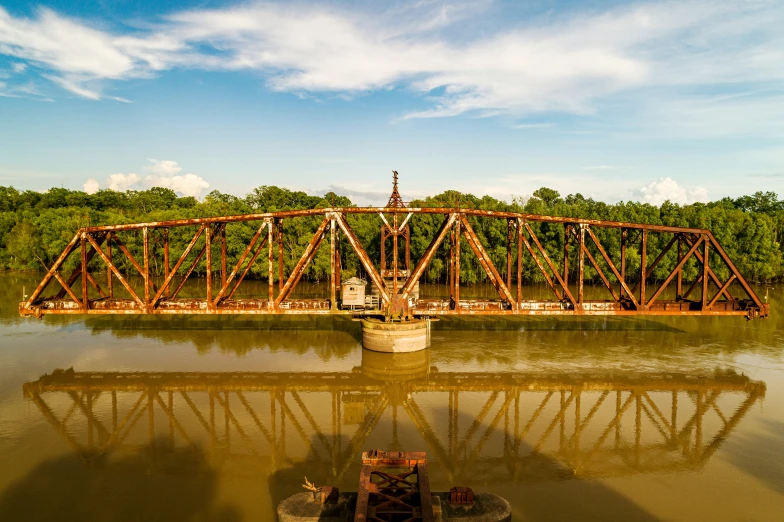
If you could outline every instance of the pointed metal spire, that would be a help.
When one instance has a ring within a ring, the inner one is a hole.
[[[401,197],[398,190],[398,172],[393,170],[393,191],[387,204],[386,207],[401,208],[406,207],[406,206]]]

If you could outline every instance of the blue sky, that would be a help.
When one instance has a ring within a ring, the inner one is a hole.
[[[411,198],[453,189],[510,200],[544,186],[608,201],[627,200],[693,202],[768,190],[784,194],[784,9],[782,1],[716,2],[514,2],[490,1],[216,2],[69,1],[38,3],[0,2],[0,185],[43,190],[50,187],[136,189],[157,185],[201,197],[213,189],[242,195],[257,185],[274,184],[316,193],[332,188],[362,204],[382,203],[389,192],[391,169],[399,170],[403,197]]]

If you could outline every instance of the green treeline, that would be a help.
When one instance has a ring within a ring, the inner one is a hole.
[[[349,198],[331,193],[321,197],[273,186],[260,186],[243,198],[213,191],[200,202],[191,197],[178,197],[172,190],[161,188],[122,192],[103,190],[91,195],[57,187],[43,193],[0,187],[0,270],[40,270],[50,266],[80,227],[336,206],[353,206]],[[602,203],[578,194],[563,197],[555,190],[541,187],[530,199],[507,203],[488,196],[478,197],[453,191],[411,202],[411,206],[469,208],[710,229],[747,279],[754,281],[770,281],[784,278],[780,235],[784,225],[784,204],[772,191],[704,204],[679,205],[666,202],[659,207],[638,202]],[[292,270],[322,219],[317,217],[284,219],[284,257],[286,274]],[[507,222],[501,219],[471,218],[472,225],[500,272],[505,274],[507,254]],[[424,252],[443,220],[443,216],[422,214],[411,218],[411,253],[414,264]],[[373,260],[379,260],[381,219],[375,215],[349,215],[348,220]],[[229,223],[227,230],[227,247],[229,270],[233,267],[261,223]],[[563,254],[564,227],[558,224],[532,223],[533,228],[555,262],[559,264]],[[467,243],[462,240],[461,280],[467,284],[485,281],[485,274]],[[325,281],[330,270],[329,242],[325,241],[304,276],[313,281]],[[425,281],[444,282],[448,275],[448,241],[444,242],[425,275]],[[170,228],[172,265],[183,251],[195,232],[195,227]],[[620,256],[620,231],[616,229],[594,229],[611,257],[617,262]],[[344,238],[341,248],[345,276],[365,274]],[[150,243],[154,258],[152,270],[157,276],[163,272],[161,231],[154,231]],[[540,283],[544,278],[526,251],[523,262],[523,280]],[[142,258],[141,232],[131,232],[119,236],[136,258]],[[676,263],[677,251],[673,248],[656,269],[652,278],[662,280]],[[649,263],[671,238],[669,234],[650,234],[649,239]],[[631,245],[627,252],[628,273],[635,274],[640,268],[640,250]],[[263,254],[255,263],[248,277],[266,278],[268,269]],[[691,260],[684,270],[687,281],[697,276],[698,264]],[[116,255],[117,263],[124,272],[134,273],[133,265]],[[713,260],[711,265],[720,277],[726,275],[726,269]],[[65,265],[65,270],[78,264],[79,256],[73,254]],[[586,263],[586,277],[598,280],[598,275]],[[204,274],[205,266],[203,260],[195,273]],[[90,263],[98,269],[102,263],[97,257]],[[219,266],[218,256],[214,256],[216,271]]]

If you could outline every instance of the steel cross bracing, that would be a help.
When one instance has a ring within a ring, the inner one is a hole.
[[[763,303],[709,230],[468,209],[434,208],[411,208],[396,206],[380,208],[325,208],[80,228],[19,311],[22,315],[63,314],[317,314],[337,313],[412,317],[463,314],[521,315],[545,314],[642,315],[739,315],[751,318],[768,316],[769,307]],[[379,307],[362,311],[340,309],[341,259],[353,254],[379,295]],[[330,244],[330,296],[320,299],[292,298],[292,293],[325,239]],[[439,250],[448,247],[450,299],[414,299],[413,289]],[[320,222],[291,273],[284,274],[284,221],[319,218]],[[468,300],[461,298],[461,258],[473,254],[499,296],[494,300]],[[380,266],[373,262],[349,223],[349,216],[378,215],[383,240]],[[420,259],[411,267],[409,225],[425,213],[444,217]],[[227,236],[234,234],[232,223],[251,222],[259,225],[234,267],[227,261]],[[530,299],[522,275],[524,261],[529,255],[554,295],[550,300]],[[265,295],[239,298],[235,295],[254,264],[264,265],[269,284]],[[505,220],[508,234],[504,245],[484,244],[474,229],[487,219]],[[198,265],[205,267],[207,277],[202,296],[185,298],[178,295]],[[563,227],[563,253],[555,257],[537,226]],[[584,289],[588,267],[606,290],[606,300],[586,300]],[[191,239],[182,252],[171,252],[169,237],[174,231]],[[497,267],[487,252],[500,247],[507,250],[505,266]],[[607,253],[608,237],[620,242],[620,256],[614,258]],[[70,273],[64,270],[66,259],[73,255],[79,256],[77,266]],[[652,273],[660,265],[668,268],[666,278],[653,281]],[[696,279],[684,281],[684,266],[696,267]],[[389,237],[392,241],[391,270],[383,249]],[[142,243],[135,257],[126,245],[127,239]],[[653,235],[663,236],[662,249],[651,248]],[[404,239],[405,256],[398,255],[398,235]],[[152,266],[163,266],[162,277],[152,277]],[[640,266],[633,274],[628,268],[632,256]],[[54,280],[60,287],[46,295],[45,290]],[[120,259],[134,277],[118,268]],[[341,253],[341,244],[350,246],[349,252]]]
[[[22,387],[25,395],[86,465],[106,465],[110,458],[143,448],[153,472],[166,473],[166,457],[178,449],[189,452],[213,467],[243,459],[269,470],[289,470],[296,480],[304,475],[343,488],[356,486],[359,453],[366,449],[369,436],[395,450],[414,448],[429,452],[431,479],[450,484],[491,484],[621,476],[642,473],[701,469],[766,391],[766,385],[737,374],[687,375],[677,373],[582,375],[574,374],[431,372],[425,377],[403,382],[383,382],[356,371],[342,373],[158,372],[117,373],[56,371]],[[417,431],[398,428],[402,418]]]

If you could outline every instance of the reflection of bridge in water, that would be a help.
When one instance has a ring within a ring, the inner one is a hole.
[[[318,473],[332,484],[355,483],[358,453],[370,446],[386,445],[385,449],[423,449],[423,439],[432,458],[434,479],[453,483],[490,484],[585,477],[619,476],[638,473],[701,469],[757,400],[765,396],[765,384],[734,374],[695,376],[671,373],[641,374],[573,374],[438,372],[423,355],[418,376],[405,381],[365,357],[362,369],[339,373],[155,372],[101,373],[58,370],[24,386],[24,393],[87,465],[107,466],[122,452],[145,447],[153,471],[171,469],[164,461],[175,448],[192,447],[196,456],[205,454],[213,466],[252,465],[270,472],[305,465],[312,477]],[[417,372],[410,364],[401,373]]]

